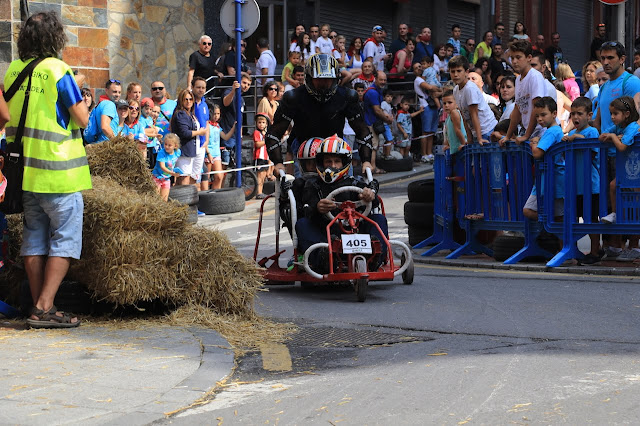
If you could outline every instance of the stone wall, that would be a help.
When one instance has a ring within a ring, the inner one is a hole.
[[[150,84],[155,80],[161,80],[165,83],[170,95],[175,96],[177,89],[186,87],[186,74],[188,70],[188,57],[197,47],[197,41],[203,33],[203,11],[202,0],[45,0],[29,2],[30,13],[52,10],[56,11],[65,25],[69,42],[63,53],[63,60],[87,76],[87,86],[102,91],[105,81],[112,78],[122,81],[124,88],[128,82],[135,81],[142,83],[144,94],[148,93]],[[20,26],[19,0],[0,0],[0,72],[3,77],[9,62],[18,57],[15,42]]]

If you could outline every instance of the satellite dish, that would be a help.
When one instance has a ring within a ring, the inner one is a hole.
[[[258,27],[260,20],[260,10],[256,0],[245,0],[245,2],[241,7],[242,12],[241,17],[242,27],[244,30],[241,37],[244,39],[252,35]],[[226,0],[223,5],[220,12],[220,22],[223,30],[229,37],[234,38],[236,37],[236,4],[235,0]]]

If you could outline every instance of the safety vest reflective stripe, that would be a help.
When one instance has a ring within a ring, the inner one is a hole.
[[[27,137],[45,141],[59,143],[72,139],[82,138],[82,131],[79,129],[75,129],[71,130],[71,134],[69,136],[61,134],[54,132],[44,130],[25,127],[24,132],[24,137]],[[6,127],[6,137],[14,137],[16,133],[17,129],[16,127]]]
[[[87,157],[81,157],[65,161],[51,161],[40,159],[25,157],[24,160],[24,166],[29,167],[46,170],[68,170],[83,166],[88,165]]]

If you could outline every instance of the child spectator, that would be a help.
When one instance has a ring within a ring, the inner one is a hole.
[[[409,155],[411,146],[411,139],[413,135],[412,120],[416,116],[421,114],[424,110],[422,107],[418,110],[412,113],[409,112],[411,98],[404,96],[400,103],[400,108],[397,113],[396,122],[397,120],[397,127],[402,136],[402,140],[399,141],[396,146],[399,148],[399,152],[405,157]]]
[[[463,116],[465,125],[471,130],[467,132],[468,143],[471,144],[474,137],[481,145],[489,141],[490,135],[497,123],[494,115],[484,98],[482,92],[475,83],[469,83],[469,62],[464,56],[455,56],[449,63],[449,71],[452,80],[456,85],[453,92],[457,106]]]
[[[556,69],[555,77],[563,83],[567,95],[572,102],[578,97],[580,96],[580,89],[576,81],[575,76],[570,66],[565,63],[560,63]]]
[[[362,66],[364,58],[362,56],[363,40],[359,37],[355,37],[351,42],[349,48],[347,52],[349,60],[347,66],[348,70],[356,69],[360,69]]]
[[[357,92],[361,106],[362,106],[363,102],[364,93],[365,93],[367,88],[365,84],[361,82],[358,82],[354,84],[354,89]]]
[[[413,71],[416,76],[414,83],[414,90],[419,99],[419,103],[423,111],[421,114],[422,136],[420,143],[421,162],[425,163],[434,161],[434,157],[432,151],[434,136],[437,130],[438,122],[438,106],[439,104],[433,94],[442,89],[437,86],[428,83],[419,75],[422,75],[422,67],[421,63],[413,63]]]
[[[393,110],[391,103],[393,99],[393,93],[388,89],[383,90],[383,100],[380,105],[381,109],[391,118],[393,119],[394,115]],[[384,123],[384,138],[386,142],[384,145],[384,151],[389,152],[394,141],[392,129],[393,123],[391,124]],[[390,159],[389,155],[385,155],[385,159]]]
[[[447,43],[453,47],[453,56],[460,54],[461,50],[461,43],[460,38],[461,32],[461,28],[459,24],[454,24],[451,29],[451,37],[448,39]]]
[[[220,142],[220,138],[226,141],[232,137],[235,131],[236,122],[228,133],[223,132],[218,122],[222,113],[218,104],[214,104],[210,111],[209,132],[207,136],[207,142],[205,146],[206,152],[205,164],[207,172],[215,171],[219,172],[223,170],[222,165]],[[224,177],[224,173],[213,173],[212,189],[221,189]],[[202,179],[203,190],[209,189],[209,175]]]
[[[294,74],[294,68],[300,64],[301,58],[301,53],[297,51],[290,51],[288,55],[289,61],[285,66],[282,72],[281,79],[283,83],[290,85],[294,88],[298,88],[300,84],[299,81],[295,79]]]
[[[445,141],[444,145],[445,149],[449,148],[451,156],[455,154],[466,144],[467,135],[462,115],[457,106],[453,91],[451,90],[446,90],[442,98],[443,108],[448,116],[445,123]]]
[[[607,129],[603,129],[603,133],[599,136],[601,141],[611,143],[614,145],[613,149],[622,152],[634,143],[634,137],[640,132],[638,124],[639,115],[636,108],[633,98],[625,96],[612,100],[609,107],[611,118],[613,125]],[[611,247],[609,249],[617,254],[622,252],[617,258],[624,255],[624,261],[632,261],[640,257],[640,251],[638,248],[638,236],[630,237],[630,248],[626,251],[622,251],[622,246],[620,236],[614,236],[610,238]],[[616,223],[616,200],[615,196],[616,184],[615,178],[610,182],[609,193],[612,213],[600,219],[604,223]],[[608,152],[609,157],[608,166],[614,168],[610,172],[610,176],[615,176],[615,151],[613,156]]]
[[[311,45],[311,39],[308,33],[302,33],[298,38],[297,44],[294,48],[292,44],[293,51],[301,52],[301,61],[304,63],[308,59],[315,53],[315,49],[312,50]]]
[[[429,95],[433,100],[437,109],[441,107],[439,99],[441,92],[439,89],[443,87],[438,73],[433,65],[434,65],[433,56],[426,56],[422,58],[421,63],[423,69],[422,72],[422,77],[427,84],[430,85],[435,86],[435,89],[429,91]]]
[[[316,53],[325,53],[331,55],[334,46],[332,40],[328,37],[331,30],[329,24],[322,24],[320,31],[321,37],[318,38],[315,44]]]
[[[143,98],[141,102],[141,115],[139,120],[143,123],[147,137],[147,153],[146,157],[150,168],[152,169],[155,165],[156,157],[161,145],[160,140],[162,136],[158,127],[156,127],[153,110],[155,104],[151,98]]]
[[[551,97],[545,96],[536,100],[534,104],[534,113],[537,121],[540,126],[546,129],[541,137],[535,137],[531,138],[530,143],[532,154],[535,159],[541,159],[551,146],[561,142],[564,135],[561,128],[556,122],[557,110],[557,104]],[[563,208],[565,163],[562,155],[559,154],[554,157],[554,168],[553,170],[555,183],[554,192],[554,217],[556,221],[562,220],[563,212]],[[538,220],[538,211],[536,186],[534,184],[531,194],[527,200],[523,210],[524,216],[532,220]]]
[[[164,136],[164,147],[158,153],[155,166],[152,172],[153,178],[156,184],[158,192],[164,201],[168,201],[171,183],[169,178],[181,176],[174,169],[177,159],[181,156],[180,145],[180,139],[175,133],[170,133]]]
[[[257,192],[256,199],[263,199],[267,196],[262,192],[265,179],[268,171],[268,167],[259,167],[269,165],[269,159],[264,138],[269,121],[268,117],[263,114],[256,114],[255,122],[256,128],[253,134],[254,146],[254,152],[255,166],[257,167],[256,172],[258,180],[257,185]]]
[[[516,80],[515,105],[514,109],[511,115],[511,123],[507,134],[500,143],[512,139],[519,123],[521,123],[524,129],[524,134],[515,138],[516,143],[521,143],[527,140],[533,136],[538,136],[542,129],[540,128],[536,129],[536,123],[533,105],[536,100],[545,96],[545,89],[544,78],[540,72],[532,68],[530,62],[532,55],[531,44],[525,40],[518,40],[513,42],[509,45],[511,60],[511,64],[515,72],[519,74]]]
[[[592,102],[586,97],[578,97],[573,102],[570,116],[575,129],[561,139],[564,141],[573,142],[577,139],[594,139],[599,137],[599,133],[596,128],[590,126],[589,122],[592,118]],[[600,184],[599,163],[599,149],[592,147],[591,154],[591,167],[590,172],[591,192],[592,196],[591,201],[591,223],[598,223],[599,195]],[[584,217],[583,206],[584,206],[585,180],[586,175],[584,169],[583,152],[578,152],[575,159],[576,179],[576,194],[577,192],[576,205],[577,217]],[[582,264],[593,264],[600,261],[599,251],[600,249],[600,234],[590,234],[591,248],[589,254],[579,261]]]
[[[349,60],[347,55],[345,43],[346,43],[346,39],[343,35],[338,35],[335,40],[334,45],[334,49],[332,49],[332,53],[333,57],[337,60],[341,68],[346,66]]]

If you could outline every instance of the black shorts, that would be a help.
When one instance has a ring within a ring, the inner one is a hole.
[[[255,162],[255,166],[262,166],[267,165],[269,164],[269,160],[260,159],[256,159]],[[260,168],[262,169],[257,169],[257,171],[266,171],[266,168]]]
[[[591,223],[599,223],[598,215],[599,203],[599,194],[592,194],[591,203]],[[584,217],[583,212],[583,206],[584,204],[583,199],[583,195],[577,195],[576,200],[576,209],[577,217]]]

